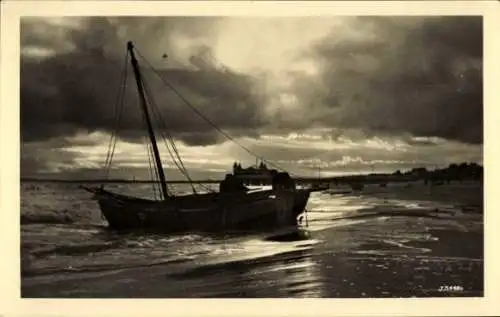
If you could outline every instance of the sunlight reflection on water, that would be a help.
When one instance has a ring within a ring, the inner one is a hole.
[[[124,285],[131,296],[218,297],[301,296],[314,297],[337,296],[390,296],[398,293],[398,287],[404,289],[405,280],[395,280],[394,287],[386,281],[394,279],[393,272],[398,272],[408,280],[414,279],[409,272],[413,270],[425,272],[423,281],[409,281],[426,289],[443,279],[444,275],[432,275],[445,262],[477,294],[482,286],[475,278],[482,268],[482,217],[480,212],[463,211],[461,205],[467,205],[468,210],[480,210],[482,199],[469,188],[457,197],[463,201],[453,203],[451,194],[446,194],[441,201],[436,193],[414,188],[383,189],[375,188],[363,193],[343,194],[313,193],[307,207],[307,227],[301,226],[308,233],[302,239],[270,239],[271,235],[231,236],[207,236],[188,234],[171,236],[157,235],[119,235],[108,231],[95,203],[76,186],[64,184],[42,184],[37,191],[22,187],[22,215],[33,221],[21,226],[24,284],[33,294],[90,294],[108,296]],[[145,197],[151,185],[126,185],[112,184],[113,190]],[[82,281],[80,291],[70,290],[69,278]],[[59,286],[43,288],[41,281]],[[71,219],[70,223],[59,222],[64,216]],[[185,192],[187,188],[179,185],[176,192]],[[180,282],[170,281],[176,273]],[[100,277],[93,282],[89,281],[90,276]],[[162,280],[169,279],[168,288]]]

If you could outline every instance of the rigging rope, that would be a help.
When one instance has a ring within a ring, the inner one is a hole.
[[[285,169],[281,167],[274,163],[264,159],[237,141],[230,135],[224,131],[212,122],[209,118],[204,115],[194,106],[186,99],[180,94],[178,90],[164,79],[159,73],[148,61],[140,52],[136,47],[135,49],[138,54],[145,62],[152,71],[159,77],[161,81],[175,93],[188,107],[209,124],[225,137],[244,150],[249,154],[254,157],[260,159],[269,165],[273,166],[279,170],[286,171]],[[291,175],[293,173],[287,172]]]
[[[148,172],[149,170],[150,177],[153,181],[152,188],[153,186],[153,195],[155,200],[159,200],[157,198],[157,188],[155,180],[155,175],[153,175],[153,171],[155,171],[153,165],[151,158],[151,149],[149,145],[148,144],[147,139],[144,135],[144,145],[146,149],[148,160],[149,167]]]
[[[196,190],[193,182],[182,160],[170,129],[167,128],[157,105],[152,97],[146,82],[141,76],[140,81],[150,100],[147,104],[157,120],[157,124],[161,124],[160,134],[171,157],[174,163],[182,174],[187,178],[195,194]],[[127,84],[128,65],[129,51],[127,50],[124,61],[124,68],[121,73],[122,77],[115,106],[115,113],[118,115],[115,117],[114,128],[111,135],[106,158],[105,167],[105,180],[109,177],[110,170],[116,147],[118,130],[122,115],[125,101],[125,91]],[[181,94],[175,87],[166,81],[163,77],[135,47],[136,51],[140,57],[146,64],[160,79],[165,85],[169,88],[195,113],[209,124],[222,135],[254,157],[280,170],[286,171],[285,169],[261,157],[239,142],[233,137],[219,127],[201,112],[185,98]],[[151,144],[147,143],[147,151],[150,175],[153,179],[153,173],[159,180],[159,172],[156,165],[151,160],[153,154]],[[160,190],[156,181],[153,181],[153,191],[156,200],[156,189]],[[213,189],[203,184],[197,184],[208,190],[213,192]],[[167,195],[170,195],[169,190],[167,186]],[[142,118],[146,120],[145,113]],[[166,132],[167,138],[163,132]]]
[[[152,96],[151,92],[147,83],[143,77],[143,87],[146,93],[146,97],[151,101],[147,104],[151,106],[152,114],[157,121],[156,124],[161,125],[158,129],[168,151],[174,163],[181,173],[183,175],[184,175],[189,182],[194,194],[197,194],[195,183],[190,176],[188,171],[184,164],[174,139],[171,133],[171,131],[165,123],[166,122],[163,118],[157,104]],[[215,190],[203,184],[197,184],[209,192],[216,192]],[[164,130],[167,134],[167,138],[163,132]],[[175,155],[172,153],[174,151]],[[171,151],[170,146],[172,149]]]
[[[184,164],[177,148],[174,140],[162,117],[158,107],[156,103],[153,98],[150,98],[151,95],[148,84],[143,79],[143,86],[147,96],[150,100],[149,104],[153,115],[157,120],[158,125],[161,125],[159,131],[162,137],[166,147],[174,163],[182,174],[185,176],[190,183],[192,189],[195,194],[197,193],[196,189],[193,184],[193,181],[190,176]],[[166,131],[167,135],[167,139],[164,134],[163,131]],[[173,151],[175,153],[175,157],[172,152]],[[166,143],[168,138],[169,143]]]
[[[168,151],[177,167],[182,171],[186,171],[183,165],[182,166],[182,168],[177,162],[166,142],[164,134],[162,129],[158,129],[164,141]],[[163,123],[161,116],[161,113],[160,113],[156,104],[152,98],[151,97],[151,102],[150,104],[153,108],[149,110],[152,110],[152,115],[155,116],[159,116],[160,118],[157,123]],[[144,84],[144,89],[149,98],[149,88],[146,83],[145,81]],[[178,158],[180,162],[181,165],[182,161],[177,152],[177,158]],[[172,141],[172,138],[168,134],[169,141]],[[158,128],[160,128],[168,129],[164,126]],[[176,146],[172,143],[172,147]]]
[[[115,153],[119,129],[123,112],[127,83],[129,51],[128,53],[128,49],[125,55],[123,68],[121,72],[121,79],[114,108],[115,118],[108,146],[106,158],[104,166],[105,168],[105,175],[104,179],[108,179],[113,158]],[[161,191],[158,183],[159,177],[159,173],[157,167],[153,163],[152,158],[153,156],[152,147],[149,142],[145,142],[147,156],[148,156],[149,173],[152,180],[153,192],[154,198],[157,199],[157,195]],[[177,166],[181,171],[188,178],[195,194],[196,190],[192,184],[192,180],[187,173],[187,171],[181,159],[172,137],[170,136],[169,138],[172,144],[172,146],[182,166],[175,162]],[[169,148],[164,135],[162,135],[165,143],[170,154],[175,159]],[[140,78],[144,89],[146,84],[143,78]],[[159,114],[158,106],[154,104],[156,108],[152,108]],[[146,124],[145,119],[146,121],[145,115],[143,115],[144,123]],[[167,194],[170,195],[170,192],[167,186]]]
[[[158,180],[160,180],[158,168],[156,164],[153,164],[152,157],[154,160],[154,156],[152,146],[150,142],[146,142],[146,149],[148,157],[150,176],[153,182],[152,185],[154,194],[156,200],[156,188],[161,194],[161,192],[160,188],[155,187],[155,185],[159,187]],[[147,122],[146,113],[143,112],[143,122],[146,128],[147,128]],[[143,89],[145,89],[144,81],[143,80],[142,75],[139,79]],[[166,191],[165,195],[170,195],[168,188],[168,186],[166,186]],[[146,101],[146,108],[148,104]],[[154,171],[154,176],[153,174]]]
[[[111,165],[116,147],[117,134],[119,129],[119,125],[121,118],[124,105],[124,93],[126,86],[127,75],[128,69],[128,59],[129,53],[127,49],[124,61],[124,65],[121,74],[122,77],[120,82],[118,91],[117,100],[115,104],[115,120],[108,147],[106,160],[105,163],[105,173],[104,180],[108,179],[110,173]]]

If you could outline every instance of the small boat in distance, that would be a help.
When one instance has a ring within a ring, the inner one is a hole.
[[[82,187],[93,194],[99,205],[102,213],[111,228],[120,230],[149,229],[166,233],[195,231],[212,232],[234,230],[256,231],[296,226],[298,216],[304,211],[311,193],[315,189],[307,189],[297,188],[293,179],[285,172],[276,172],[272,178],[272,189],[250,190],[234,175],[230,174],[220,183],[219,192],[197,193],[193,185],[193,193],[185,195],[174,195],[168,188],[156,139],[155,131],[151,122],[151,114],[155,115],[154,106],[151,96],[146,96],[147,91],[135,53],[133,42],[127,42],[127,55],[130,59],[139,97],[139,105],[144,118],[149,138],[149,146],[152,159],[151,169],[157,177],[156,181],[159,186],[161,197],[154,199],[139,198],[115,193],[104,189],[104,185],[97,187]],[[168,140],[173,151],[169,151],[179,170],[187,175],[187,171],[184,167],[177,151],[172,136]],[[115,147],[110,144],[110,150]]]

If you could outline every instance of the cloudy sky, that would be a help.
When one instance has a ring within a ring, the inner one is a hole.
[[[22,18],[21,24],[21,176],[46,176],[62,178],[84,178],[101,176],[114,123],[114,108],[124,63],[126,41],[132,39],[141,53],[181,95],[224,131],[234,137],[245,147],[297,175],[314,176],[320,166],[323,175],[391,171],[419,166],[434,167],[462,161],[482,162],[482,37],[482,21],[479,17],[260,17],[176,17]],[[200,118],[149,70],[144,67],[144,76],[164,119],[193,178],[220,178],[229,170],[236,159],[246,165],[255,164],[255,158],[228,140]],[[144,177],[148,175],[143,123],[133,79],[129,77],[112,175],[116,177]],[[161,143],[167,178],[180,179]]]

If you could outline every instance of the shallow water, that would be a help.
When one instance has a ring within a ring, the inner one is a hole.
[[[395,297],[426,296],[483,296],[483,244],[482,189],[477,183],[452,184],[434,187],[417,184],[406,186],[389,184],[387,188],[368,186],[361,192],[313,193],[309,202],[300,235],[287,236],[280,232],[248,235],[161,235],[119,234],[109,231],[96,203],[90,200],[90,195],[75,184],[40,183],[22,183],[21,214],[22,293],[23,297]],[[112,184],[109,189],[146,197],[152,185]],[[441,286],[454,286],[459,290],[440,292]],[[175,184],[175,191],[181,193],[190,188]]]

